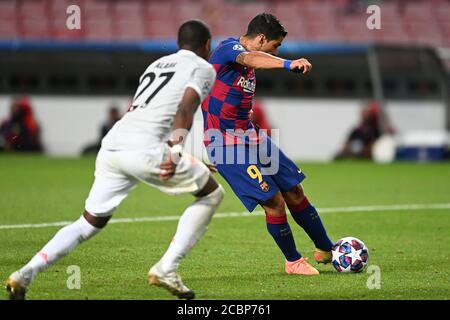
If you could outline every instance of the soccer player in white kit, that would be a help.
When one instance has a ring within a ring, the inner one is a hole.
[[[213,215],[223,198],[224,193],[223,189],[212,176],[208,167],[202,162],[190,155],[182,152],[182,145],[185,137],[192,124],[194,114],[201,102],[209,92],[215,80],[215,70],[206,60],[210,52],[211,36],[209,29],[203,22],[192,20],[181,25],[178,32],[178,52],[161,58],[152,63],[142,75],[131,107],[121,120],[117,122],[104,139],[96,160],[95,179],[85,204],[85,212],[78,220],[64,227],[22,268],[11,275],[6,284],[10,299],[25,299],[26,290],[36,275],[73,250],[78,245],[99,232],[107,223],[116,208],[140,181],[169,194],[191,193],[196,197],[194,202],[186,209],[180,218],[175,236],[168,249],[160,260],[149,270],[148,277],[151,284],[165,288],[179,298],[191,299],[195,297],[194,292],[185,286],[176,272],[181,260],[204,234]]]

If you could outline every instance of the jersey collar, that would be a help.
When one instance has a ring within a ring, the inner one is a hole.
[[[180,54],[187,55],[191,55],[196,56],[196,54],[192,51],[184,49],[179,49],[178,52]]]

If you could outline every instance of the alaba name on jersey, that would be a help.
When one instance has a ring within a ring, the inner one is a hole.
[[[206,97],[213,85],[216,73],[211,65],[192,51],[181,49],[176,53],[162,57],[151,64],[142,75],[131,106],[128,112],[119,120],[102,140],[102,147],[109,150],[143,149],[168,140],[173,120],[186,88],[191,87],[198,93],[201,101]]]
[[[217,74],[216,80],[209,95],[205,99],[202,104],[202,111],[204,119],[205,139],[205,144],[208,145],[212,139],[210,130],[220,131],[224,140],[224,144],[234,144],[246,142],[233,132],[254,132],[254,126],[250,119],[253,101],[256,85],[256,81],[254,69],[242,65],[236,62],[236,58],[240,53],[248,51],[239,43],[239,39],[229,38],[220,43],[211,55],[209,61],[213,66]],[[257,142],[259,137],[250,135],[249,139]]]

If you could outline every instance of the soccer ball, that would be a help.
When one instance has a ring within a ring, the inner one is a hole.
[[[332,248],[332,264],[338,272],[359,272],[363,271],[366,266],[368,262],[368,249],[364,243],[360,240],[354,237],[346,237],[339,240]]]

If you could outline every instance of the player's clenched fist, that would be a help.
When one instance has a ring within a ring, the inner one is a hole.
[[[290,70],[293,71],[299,71],[303,70],[302,73],[305,74],[311,71],[312,67],[311,63],[306,59],[304,58],[300,58],[302,59],[295,60],[294,59],[290,65]]]
[[[176,164],[172,161],[171,157],[169,156],[165,161],[160,164],[160,168],[161,170],[159,176],[159,177],[161,181],[166,181],[170,179],[175,173],[176,168]]]

